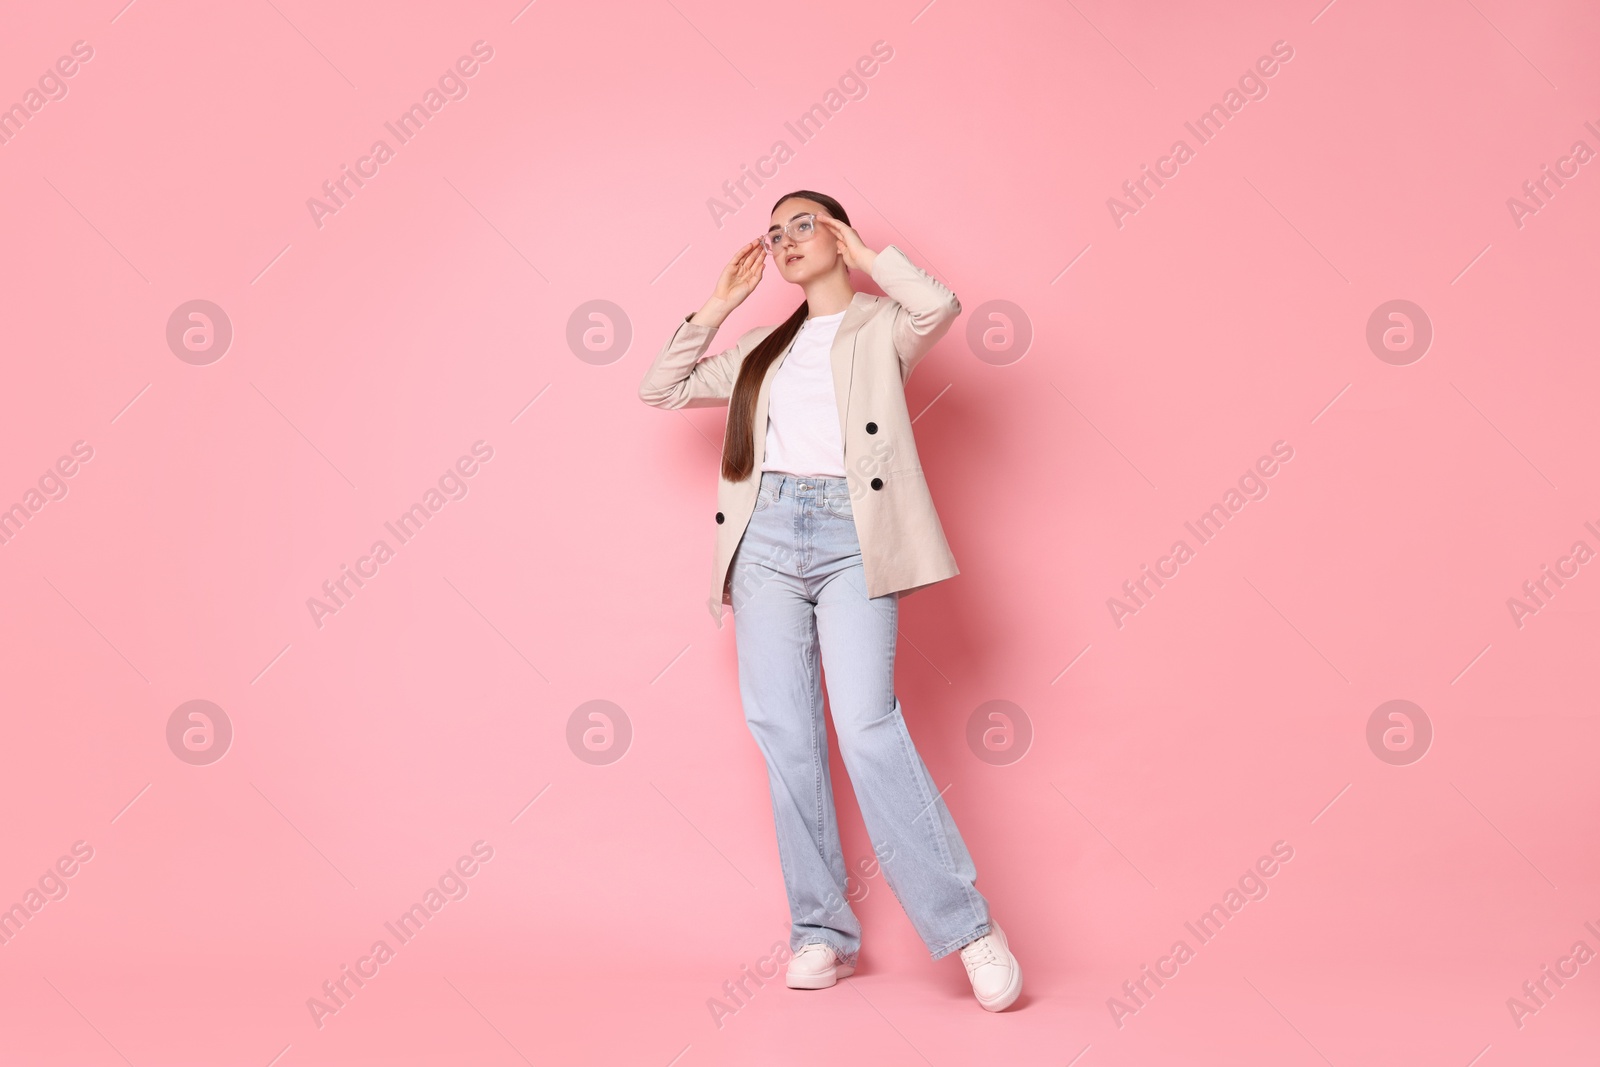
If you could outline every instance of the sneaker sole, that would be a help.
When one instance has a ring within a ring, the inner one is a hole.
[[[986,1010],[993,1012],[1003,1011],[1014,1003],[1020,995],[1022,984],[1022,974],[1020,965],[1013,962],[1013,972],[1011,980],[1006,989],[997,997],[987,1001],[980,998],[979,1003]]]
[[[831,973],[826,972],[814,975],[806,975],[786,976],[786,984],[788,988],[799,989],[819,989],[831,987],[838,979],[848,977],[854,973],[854,967],[850,965],[837,965]]]

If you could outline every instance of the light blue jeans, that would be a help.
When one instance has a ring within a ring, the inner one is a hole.
[[[748,726],[766,761],[782,871],[791,914],[791,950],[820,940],[853,964],[860,949],[861,927],[847,900],[846,866],[835,816],[820,671],[826,666],[828,700],[841,753],[881,869],[934,960],[991,931],[988,904],[975,887],[975,866],[939,791],[914,746],[893,688],[899,593],[868,598],[847,480],[763,471],[755,510],[730,565],[741,698]]]

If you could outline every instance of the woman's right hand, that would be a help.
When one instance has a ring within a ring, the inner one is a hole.
[[[735,308],[749,296],[763,275],[766,255],[761,239],[757,238],[739,249],[724,269],[713,293],[700,310],[691,317],[690,322],[717,328]]]
[[[753,291],[763,275],[766,255],[761,239],[757,238],[740,248],[724,269],[715,288],[712,299],[726,305],[730,310],[744,301]]]

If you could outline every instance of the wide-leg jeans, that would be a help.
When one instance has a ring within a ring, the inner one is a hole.
[[[820,940],[854,964],[861,944],[861,927],[847,900],[847,875],[831,788],[827,731],[823,719],[822,669],[841,757],[856,795],[880,868],[934,960],[991,931],[988,903],[975,887],[976,870],[947,806],[912,742],[893,685],[899,593],[868,598],[847,480],[764,471],[754,513],[731,562],[731,585],[741,697],[747,724],[767,764],[780,861],[791,914],[791,950]]]

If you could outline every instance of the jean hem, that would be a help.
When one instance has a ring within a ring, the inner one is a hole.
[[[937,950],[931,950],[931,958],[936,961],[958,950],[968,944],[992,932],[992,922],[984,922],[972,932],[952,940]]]

